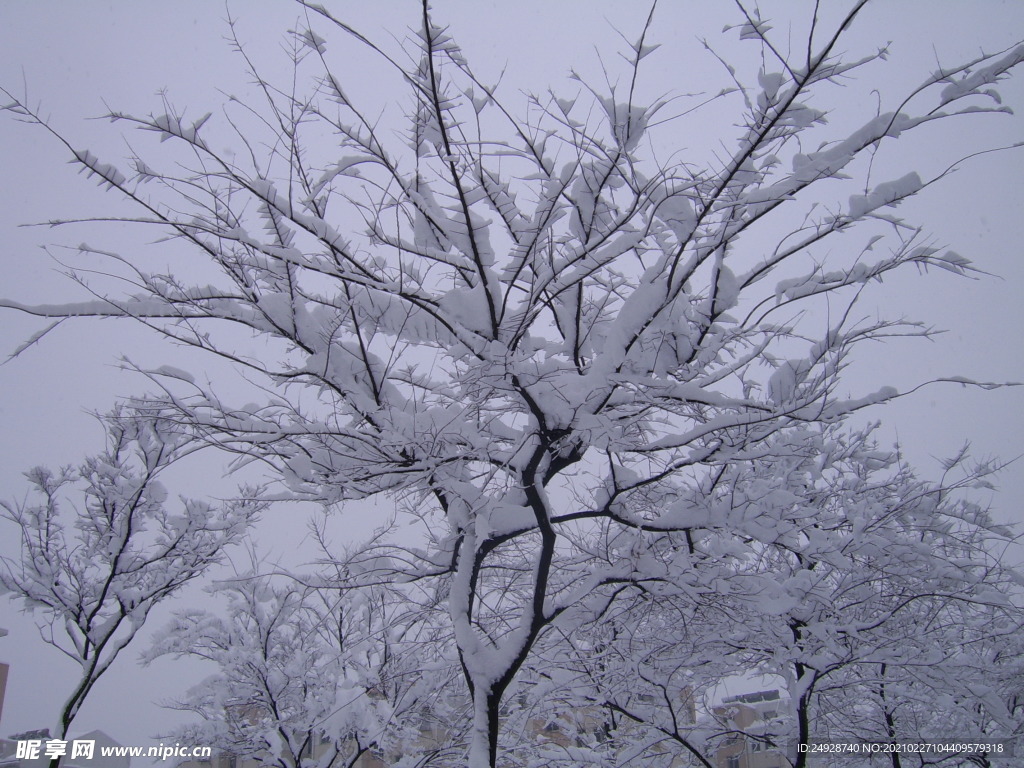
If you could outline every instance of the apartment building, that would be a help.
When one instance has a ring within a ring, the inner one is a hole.
[[[9,665],[0,661],[0,723],[2,723],[2,716],[9,670]],[[2,638],[8,634],[8,630],[0,628],[0,638]]]
[[[780,748],[771,746],[765,737],[771,733],[771,723],[784,713],[785,702],[782,698],[779,690],[774,689],[727,697],[712,710],[716,720],[732,729],[744,732],[730,737],[716,751],[712,761],[716,768],[786,768],[790,764]]]

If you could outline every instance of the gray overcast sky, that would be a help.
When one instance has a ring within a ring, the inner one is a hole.
[[[119,125],[81,119],[101,114],[107,106],[127,111],[162,113],[158,93],[164,86],[173,102],[196,117],[223,104],[221,92],[252,93],[239,61],[225,41],[224,5],[206,0],[169,3],[116,1],[79,3],[42,0],[5,0],[0,6],[0,84],[19,94],[27,83],[29,97],[62,130],[107,159],[124,152]],[[897,344],[875,350],[854,372],[866,381],[904,385],[941,375],[962,374],[983,380],[1023,380],[1024,268],[1019,239],[1023,150],[979,158],[899,213],[929,226],[938,243],[951,247],[1001,279],[958,280],[948,275],[887,283],[874,294],[884,307],[951,331],[933,343]],[[118,356],[125,353],[144,363],[171,362],[197,371],[209,361],[194,363],[136,328],[110,323],[70,323],[0,370],[0,492],[7,499],[24,493],[20,472],[38,463],[66,464],[99,447],[102,433],[86,412],[107,409],[115,397],[137,393],[144,384],[114,366]],[[564,76],[571,66],[593,75],[599,48],[614,67],[618,25],[630,40],[642,26],[646,3],[531,0],[519,3],[436,0],[435,16],[447,23],[479,72],[496,76],[507,63],[506,91],[568,87]],[[78,297],[39,245],[87,241],[99,247],[140,242],[136,233],[107,229],[17,228],[21,224],[62,216],[106,214],[116,202],[67,166],[64,151],[40,131],[0,117],[0,167],[6,184],[0,218],[3,294],[31,303]],[[934,67],[1007,46],[1024,36],[1024,3],[994,0],[876,3],[852,34],[848,45],[859,53],[894,40],[891,61],[865,71],[885,93],[922,79]],[[886,440],[897,434],[926,475],[937,469],[927,457],[948,455],[969,438],[979,454],[1012,458],[1024,452],[1024,388],[981,393],[947,385],[928,389],[899,404],[868,415],[886,421]],[[145,745],[168,724],[167,716],[150,702],[181,693],[196,673],[165,662],[141,672],[134,664],[138,649],[128,652],[82,713],[76,732],[102,728],[126,744]],[[11,603],[0,603],[0,624],[12,633],[0,642],[0,659],[13,664],[1,734],[49,725],[66,686],[61,660],[34,637],[34,627]],[[655,32],[664,49],[648,60],[650,93],[699,91],[712,67],[695,42],[697,35],[719,40],[726,4],[665,2]],[[283,0],[230,3],[242,36],[258,59],[281,65],[280,38],[299,18],[298,8]],[[932,156],[951,143],[969,140],[968,150],[1024,141],[1021,117],[993,116],[960,122],[933,135],[905,163],[939,170]],[[417,22],[416,3],[335,2],[328,5],[393,48]],[[1019,521],[1024,483],[1019,465],[1002,476],[1003,491],[992,499],[1002,518]],[[41,325],[5,311],[0,322],[0,355],[5,356]],[[782,38],[798,2],[763,5]],[[1007,104],[1024,111],[1024,88],[1019,80],[1001,87]],[[377,86],[356,64],[343,74],[369,91]],[[10,553],[9,531],[1,532],[0,548]],[[681,137],[685,147],[715,138]],[[171,490],[200,495],[201,487]],[[281,509],[278,523],[295,510]]]

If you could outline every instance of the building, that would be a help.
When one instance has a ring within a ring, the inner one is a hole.
[[[15,747],[13,742],[6,739],[0,739],[0,768],[8,768],[8,766],[14,766],[18,763],[14,759],[15,751]],[[2,715],[8,677],[9,671],[9,665],[0,661],[0,723],[2,723]],[[0,638],[4,637],[8,634],[8,630],[0,628]],[[0,585],[0,595],[4,592],[4,588]]]
[[[772,723],[785,714],[785,703],[778,689],[726,697],[719,706],[713,707],[713,717],[721,724],[732,730],[743,732],[727,738],[716,751],[712,761],[716,768],[784,768],[790,765],[784,754],[782,745],[773,746],[767,741],[773,732]]]
[[[125,755],[101,755],[101,748],[115,748],[123,746],[118,742],[101,730],[95,730],[72,738],[79,740],[95,741],[95,751],[92,758],[78,760],[64,759],[61,763],[62,768],[130,768],[130,758]]]
[[[0,661],[0,723],[2,723],[2,715],[9,670],[9,665]],[[8,630],[0,628],[0,639],[8,634]]]

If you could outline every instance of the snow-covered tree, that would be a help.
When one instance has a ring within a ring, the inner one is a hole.
[[[152,650],[151,657],[166,654],[191,655],[215,662],[221,670],[195,687],[174,707],[202,715],[202,723],[179,735],[195,743],[208,744],[225,753],[257,759],[261,764],[290,767],[320,765],[322,745],[327,744],[324,766],[350,766],[377,743],[371,738],[365,738],[359,720],[373,718],[373,707],[357,700],[369,691],[359,679],[342,691],[346,675],[341,648],[322,645],[315,621],[311,622],[300,591],[293,589],[277,589],[255,577],[216,588],[227,601],[225,609],[216,613],[195,610],[179,613]],[[341,716],[348,720],[341,729],[332,721]],[[340,627],[335,640],[342,641],[346,634]],[[343,693],[351,693],[350,700],[338,700]]]
[[[1019,574],[998,557],[1013,540],[1010,531],[994,523],[987,511],[960,496],[968,489],[988,488],[995,464],[969,465],[965,452],[948,461],[940,482],[920,481],[895,452],[878,450],[870,428],[852,433],[832,427],[787,430],[768,442],[762,458],[731,463],[708,489],[703,515],[694,515],[687,540],[665,541],[672,535],[650,530],[628,546],[654,557],[688,555],[683,569],[665,559],[661,577],[638,584],[633,597],[550,642],[540,642],[521,676],[533,717],[552,722],[588,744],[590,761],[600,765],[598,754],[618,765],[642,758],[644,765],[713,764],[722,739],[739,735],[778,750],[812,739],[837,742],[942,740],[952,732],[976,740],[1010,738],[1024,726],[1011,694],[1020,683],[1012,677],[1020,658],[1015,639],[1024,627]],[[742,676],[774,680],[788,702],[773,720],[746,731],[726,718],[698,717],[713,710],[712,692],[725,680]],[[590,549],[598,559],[623,543],[603,533],[592,538]],[[583,749],[568,753],[548,748],[549,765],[579,765]],[[579,728],[557,716],[573,709],[587,714]],[[807,753],[794,753],[795,767],[806,765]]]
[[[38,500],[0,503],[0,517],[20,543],[20,559],[0,558],[0,583],[29,610],[42,616],[45,622],[40,627],[41,638],[78,664],[81,673],[57,717],[54,737],[62,740],[99,679],[137,635],[153,608],[220,561],[226,546],[238,541],[265,506],[254,489],[245,489],[243,497],[214,505],[205,501],[183,498],[172,506],[159,476],[170,466],[199,447],[179,429],[142,410],[121,407],[105,417],[109,444],[104,452],[85,460],[79,467],[65,467],[55,472],[40,466],[25,473]]]
[[[200,715],[200,721],[173,734],[176,740],[210,745],[224,754],[253,759],[262,765],[284,768],[349,768],[386,761],[388,765],[424,766],[442,764],[465,736],[465,712],[450,713],[452,685],[439,685],[442,675],[424,673],[431,661],[425,649],[434,643],[432,622],[409,620],[406,602],[385,589],[350,592],[324,591],[250,574],[211,586],[210,591],[225,604],[216,611],[193,609],[178,612],[145,656],[147,662],[164,655],[196,657],[214,663],[218,671],[166,706]],[[456,670],[442,662],[452,677]]]
[[[781,446],[775,456],[790,456],[785,472],[773,458],[773,475],[786,477],[794,500],[771,514],[775,502],[767,497],[766,475],[734,489],[743,504],[754,504],[760,514],[796,523],[773,540],[756,536],[765,544],[754,567],[737,567],[743,585],[730,603],[743,618],[723,639],[727,647],[742,655],[746,668],[783,679],[791,702],[791,722],[779,724],[777,743],[814,739],[838,741],[937,740],[949,736],[948,725],[963,724],[963,737],[979,738],[995,730],[1008,737],[1022,725],[1006,706],[993,674],[983,674],[984,645],[1006,646],[1024,624],[1019,597],[1020,576],[996,556],[1012,542],[1011,532],[995,524],[986,510],[957,496],[966,489],[988,488],[994,465],[969,466],[965,452],[947,462],[943,479],[935,483],[922,481],[892,453],[878,450],[865,431],[844,435],[832,428],[801,451]],[[973,727],[966,726],[968,711],[981,715]],[[795,766],[804,766],[809,756],[797,754]]]
[[[658,17],[675,11],[654,5],[629,33],[623,72],[599,87],[576,75],[565,94],[532,95],[523,111],[475,70],[424,0],[404,53],[372,41],[321,5],[299,1],[320,29],[302,27],[293,34],[293,73],[281,87],[262,75],[242,42],[234,40],[262,93],[262,103],[229,102],[225,116],[190,119],[167,102],[159,114],[108,116],[164,143],[164,149],[121,165],[101,159],[54,129],[26,100],[13,97],[7,111],[52,133],[97,182],[138,206],[132,221],[156,229],[210,262],[202,278],[153,270],[140,255],[82,248],[90,270],[102,259],[133,288],[125,292],[94,283],[89,301],[32,307],[8,298],[1,305],[46,318],[119,317],[139,320],[170,339],[227,360],[249,373],[266,397],[248,406],[232,403],[198,377],[158,371],[166,392],[149,406],[212,443],[271,464],[294,495],[334,503],[387,494],[419,518],[426,543],[370,547],[345,589],[405,581],[446,609],[474,714],[469,766],[497,766],[503,704],[539,641],[600,616],[639,592],[740,583],[723,577],[730,553],[720,552],[721,581],[693,570],[691,540],[718,515],[737,522],[727,504],[707,506],[730,468],[772,451],[778,435],[810,423],[832,423],[901,394],[887,385],[850,395],[841,375],[864,342],[928,331],[903,319],[871,318],[857,309],[870,284],[906,267],[966,273],[969,260],[934,247],[922,230],[899,219],[893,209],[937,181],[906,167],[879,182],[872,170],[891,145],[905,146],[925,125],[1005,111],[993,86],[1024,59],[1024,46],[937,69],[907,93],[884,93],[845,127],[828,123],[829,92],[861,74],[883,77],[887,48],[842,58],[843,38],[867,5],[857,0],[840,12],[814,3],[776,32],[757,10],[737,2],[737,24],[721,41],[735,46],[718,97],[643,93],[643,74],[664,34]],[[349,44],[362,46],[407,87],[407,122],[398,133],[351,97],[344,78]],[[717,148],[689,153],[680,136],[717,136]],[[238,340],[240,325],[268,341],[258,356]],[[616,545],[590,550],[593,529]],[[973,150],[954,143],[951,164]]]

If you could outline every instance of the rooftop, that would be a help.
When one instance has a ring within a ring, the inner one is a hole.
[[[776,701],[780,699],[780,692],[777,689],[762,691],[725,697],[722,704],[735,703],[751,704],[763,702]]]

